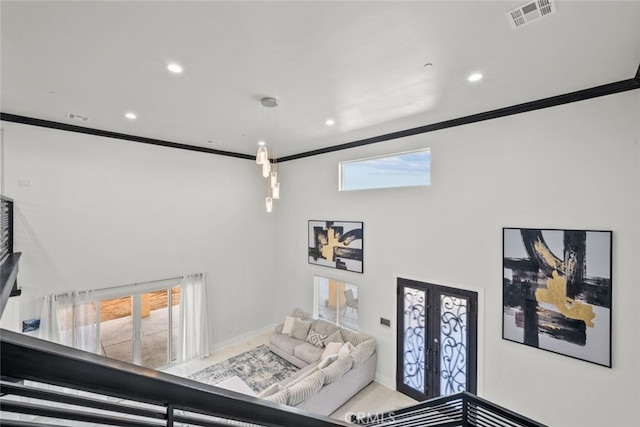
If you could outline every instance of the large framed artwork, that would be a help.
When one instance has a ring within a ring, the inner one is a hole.
[[[363,273],[363,222],[335,221],[327,221],[309,220],[308,225],[308,263],[359,273]]]
[[[601,365],[611,368],[612,268],[612,231],[515,228],[503,228],[503,338],[509,340]]]

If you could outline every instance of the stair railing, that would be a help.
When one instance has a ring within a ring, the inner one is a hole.
[[[378,414],[374,414],[357,418],[352,416],[352,422],[361,426],[392,427],[487,427],[545,427],[544,425],[467,392],[463,392],[455,394],[432,399],[410,407]]]
[[[0,365],[2,377],[0,384],[0,425],[9,426],[73,425],[85,423],[125,426],[172,426],[177,425],[212,426],[232,425],[239,426],[307,426],[312,427],[347,426],[347,423],[202,383],[75,349],[7,330],[0,330]]]

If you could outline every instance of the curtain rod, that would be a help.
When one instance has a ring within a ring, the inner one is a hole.
[[[185,277],[183,276],[178,276],[176,277],[168,278],[156,280],[152,280],[143,282],[138,282],[130,284],[116,286],[96,289],[90,290],[94,292],[107,291],[126,287],[142,285],[167,281],[173,280],[182,279]]]
[[[66,294],[79,293],[101,293],[128,287],[144,285],[169,281],[174,280],[184,279],[186,276],[178,276],[176,277],[148,281],[142,282],[136,282],[131,284],[121,285],[96,289],[68,291],[54,294],[51,294],[51,296],[58,297]],[[204,273],[195,273],[193,274],[189,274],[189,276],[194,275],[201,275]],[[47,296],[42,297],[47,299]]]

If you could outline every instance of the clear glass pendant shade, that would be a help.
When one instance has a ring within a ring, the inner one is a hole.
[[[265,178],[269,177],[271,170],[271,165],[269,161],[267,160],[266,162],[262,164],[262,174]]]
[[[279,199],[280,197],[280,186],[279,182],[276,182],[272,187],[272,191],[271,189],[273,199]]]
[[[269,162],[268,159],[268,152],[266,146],[265,147],[264,145],[259,147],[257,152],[256,159],[256,163],[260,165],[264,165],[264,164]]]
[[[266,207],[266,211],[269,213],[272,212],[273,205],[273,201],[272,197],[266,197],[265,202]]]
[[[277,173],[276,171],[272,171],[270,175],[270,185],[272,188],[276,185],[277,181]]]

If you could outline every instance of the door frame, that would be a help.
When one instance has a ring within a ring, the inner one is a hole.
[[[404,383],[404,294],[403,289],[406,287],[418,289],[425,292],[425,335],[434,336],[435,324],[438,324],[438,340],[440,328],[440,296],[444,294],[466,298],[469,302],[468,311],[467,337],[468,359],[466,365],[467,369],[466,390],[477,395],[478,385],[478,345],[480,333],[478,310],[480,306],[481,293],[475,290],[457,288],[397,277],[396,294],[396,320],[397,324],[396,343],[396,390],[419,401],[434,398],[440,396],[440,386],[439,347],[425,346],[424,362],[425,366],[424,377],[425,392],[421,393]],[[429,337],[429,343],[433,345],[433,339]]]
[[[142,330],[141,303],[141,296],[144,294],[157,291],[167,291],[168,316],[167,347],[167,362],[165,366],[174,362],[172,359],[172,344],[173,339],[172,334],[173,316],[171,308],[172,300],[171,292],[173,288],[181,286],[181,279],[167,279],[164,280],[146,282],[143,286],[138,284],[121,286],[94,291],[94,299],[96,306],[96,328],[97,354],[100,354],[101,346],[101,330],[100,305],[102,301],[119,298],[127,297],[131,297],[132,307],[132,334],[131,338],[132,352],[132,359],[131,363],[141,366],[142,352],[142,341],[144,334]]]

